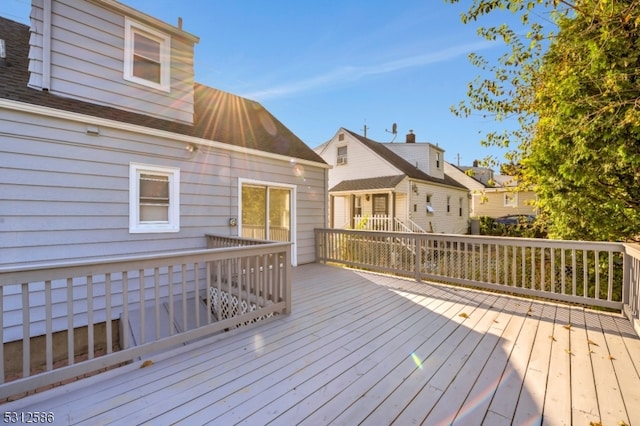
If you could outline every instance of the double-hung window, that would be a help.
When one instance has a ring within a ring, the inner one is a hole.
[[[162,167],[131,163],[130,168],[130,224],[129,229],[131,233],[146,233],[179,232],[179,211],[180,203],[179,198],[180,176],[179,169],[170,167]]]
[[[345,145],[346,146],[341,146],[337,147],[337,159],[336,164],[339,165],[343,165],[347,164],[347,146]]]
[[[170,36],[166,35],[128,19],[125,19],[124,79],[168,92],[170,88]]]
[[[507,207],[517,207],[518,205],[518,200],[517,193],[513,192],[505,192],[504,195],[504,206]]]

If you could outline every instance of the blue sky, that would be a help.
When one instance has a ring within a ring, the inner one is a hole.
[[[437,144],[445,149],[445,159],[454,164],[467,165],[490,154],[500,155],[499,151],[480,146],[481,135],[487,131],[503,128],[506,124],[479,117],[465,119],[454,117],[449,107],[465,99],[467,83],[480,73],[468,62],[467,55],[473,51],[494,57],[501,52],[501,46],[484,41],[476,35],[476,25],[463,25],[459,16],[466,6],[445,4],[443,0],[331,0],[311,2],[287,0],[184,0],[121,0],[122,3],[174,25],[181,16],[184,29],[201,38],[196,48],[195,71],[198,82],[258,101],[310,146],[315,147],[331,138],[340,126],[362,134],[366,125],[368,138],[390,143],[392,123],[397,123],[398,133],[395,142],[404,142],[405,135],[411,128],[417,134],[417,141]],[[30,0],[0,0],[0,15],[28,24]]]

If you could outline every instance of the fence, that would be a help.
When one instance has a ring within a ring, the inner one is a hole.
[[[328,229],[316,229],[317,261],[331,262],[364,269],[413,277],[419,280],[434,280],[551,299],[566,302],[622,310],[624,297],[631,298],[629,305],[634,304],[636,318],[638,309],[638,283],[640,279],[640,256],[636,257],[633,263],[625,251],[625,245],[618,243],[599,243],[593,242],[435,234],[395,233]],[[635,292],[629,292],[630,278],[634,283]]]
[[[238,242],[235,247],[206,249],[112,259],[0,269],[0,305],[4,308],[0,320],[0,358],[6,368],[0,371],[0,398],[62,381],[124,362],[276,314],[291,312],[290,243]],[[68,365],[54,370],[55,356],[54,343],[59,346],[60,336],[67,342],[63,361]],[[11,382],[4,371],[16,355],[20,361],[19,379]],[[80,333],[87,349],[86,361],[76,362]],[[208,245],[230,244],[228,239],[208,236]],[[97,357],[94,349],[102,344],[107,355]],[[37,339],[42,340],[43,350],[35,351],[34,346]],[[96,338],[98,330],[105,335]]]

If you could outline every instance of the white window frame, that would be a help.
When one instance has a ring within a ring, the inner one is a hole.
[[[125,17],[124,64],[124,79],[139,84],[167,92],[170,92],[170,72],[171,58],[170,53],[171,37],[148,27],[142,25],[130,19]],[[134,34],[140,34],[159,43],[160,47],[159,55],[160,61],[160,83],[135,76],[133,68],[134,62]]]
[[[341,146],[337,146],[336,153],[336,165],[346,165],[348,161],[348,149],[347,145],[339,145]],[[344,149],[344,153],[340,154],[340,149]]]
[[[254,186],[259,186],[267,188],[287,189],[291,191],[290,234],[292,246],[291,249],[291,266],[297,266],[297,186],[290,184],[278,182],[242,178],[238,178],[237,198],[238,202],[238,235],[242,236],[242,229],[243,225],[242,220],[242,191],[243,185]]]
[[[505,192],[503,198],[504,206],[507,207],[517,207],[518,205],[518,193],[516,192]]]
[[[130,163],[129,184],[129,233],[164,233],[179,232],[180,228],[180,169],[173,167],[159,166],[137,163]],[[140,221],[140,174],[150,174],[164,176],[168,177],[169,185],[169,194],[168,221]]]

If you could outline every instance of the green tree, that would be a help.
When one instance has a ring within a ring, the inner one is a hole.
[[[456,108],[455,112],[463,116],[479,110],[500,120],[509,115],[518,116],[519,127],[515,130],[499,134],[489,134],[483,143],[513,148],[507,159],[520,165],[520,183],[533,186],[538,196],[538,206],[546,219],[551,237],[570,239],[617,240],[636,239],[640,234],[640,35],[640,4],[632,1],[586,0],[572,2],[534,1],[475,0],[473,5],[462,19],[466,22],[503,9],[520,15],[522,25],[527,28],[524,38],[506,25],[480,30],[480,34],[488,38],[501,38],[508,47],[508,53],[501,57],[498,64],[491,66],[483,59],[473,55],[470,60],[491,72],[491,77],[477,80],[469,86],[468,99]],[[536,19],[547,15],[554,25],[544,26],[529,20],[536,9]]]

